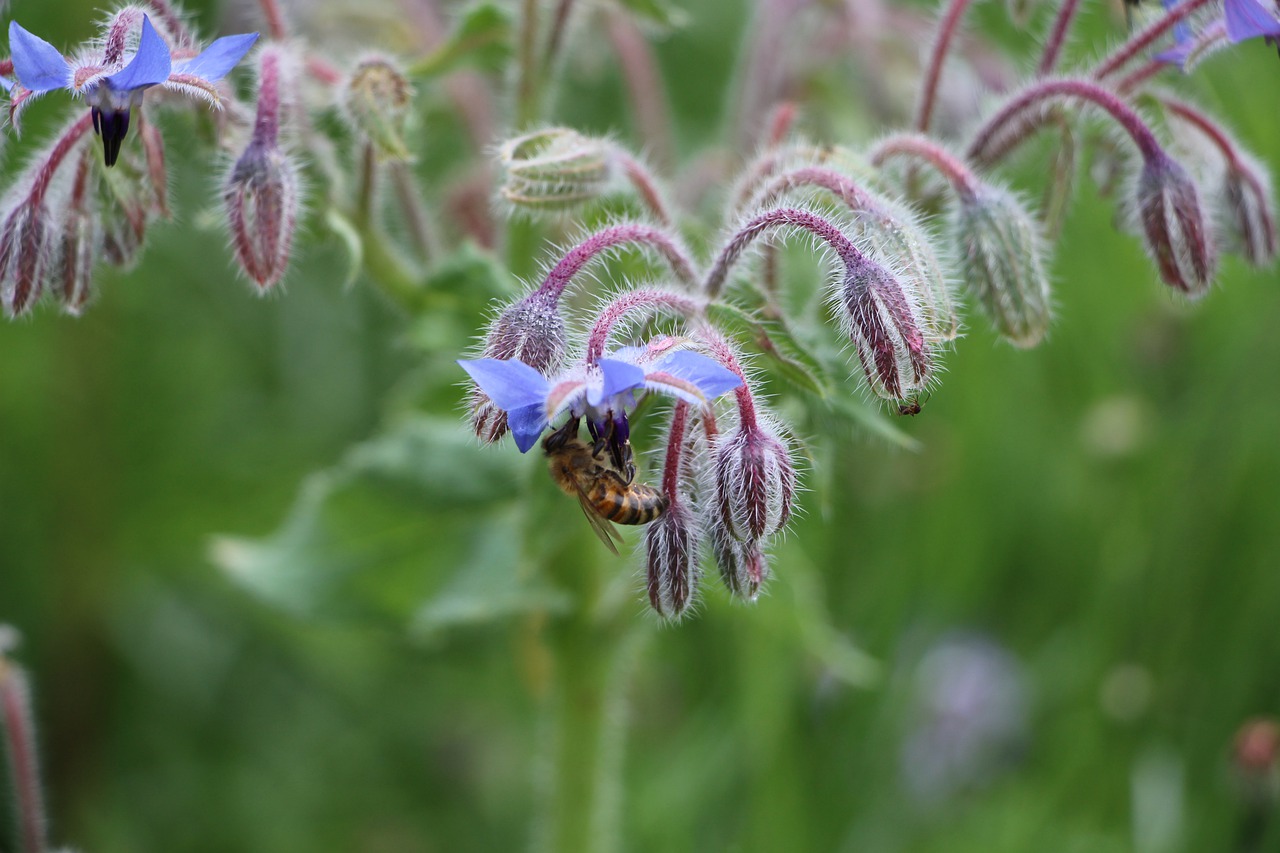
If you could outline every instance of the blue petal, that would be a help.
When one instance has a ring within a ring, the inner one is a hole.
[[[589,406],[594,407],[599,406],[603,401],[623,392],[644,385],[645,371],[637,365],[622,361],[601,358],[597,362],[602,375],[602,382],[596,387],[589,386],[587,392],[587,401]]]
[[[507,422],[516,444],[521,453],[525,453],[537,443],[548,423],[542,404],[537,404],[518,408],[507,411]]]
[[[120,71],[106,78],[107,85],[117,91],[135,90],[159,84],[167,80],[171,71],[171,57],[169,47],[159,35],[151,24],[148,17],[144,16],[137,52],[129,63]]]
[[[1280,21],[1256,0],[1224,0],[1224,15],[1228,37],[1233,43],[1260,36],[1273,36],[1280,35]]]
[[[672,353],[658,361],[654,366],[654,370],[668,373],[676,377],[687,380],[697,386],[709,400],[721,395],[742,385],[743,381],[739,376],[710,357],[684,350]]]
[[[178,63],[173,73],[196,76],[211,82],[221,79],[237,64],[252,47],[258,38],[258,32],[224,37],[217,39],[195,58]]]
[[[483,392],[499,407],[508,412],[509,419],[514,410],[530,406],[542,406],[550,387],[544,376],[532,367],[518,360],[479,359],[475,360],[461,360],[457,362],[471,377]]]
[[[70,68],[60,51],[49,43],[27,31],[15,21],[11,21],[9,31],[9,44],[16,77],[23,86],[31,91],[40,92],[67,87],[70,77]]]
[[[13,88],[14,82],[10,80],[6,77],[0,76],[0,87],[7,93]]]
[[[1174,47],[1156,54],[1153,58],[1161,62],[1183,68],[1190,53],[1191,44],[1188,42],[1179,44]]]

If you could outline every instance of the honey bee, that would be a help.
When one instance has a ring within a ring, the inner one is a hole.
[[[578,422],[572,419],[567,425],[545,437],[543,445],[552,478],[565,493],[577,498],[593,530],[609,549],[616,554],[621,537],[611,524],[643,525],[655,520],[668,508],[668,498],[660,492],[645,484],[633,482],[635,471],[629,441],[609,452],[603,447],[598,448],[578,437]]]

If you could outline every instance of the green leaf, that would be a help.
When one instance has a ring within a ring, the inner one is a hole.
[[[824,401],[832,411],[841,416],[846,417],[867,431],[897,446],[909,451],[918,452],[921,448],[920,442],[897,426],[877,408],[857,398],[851,393],[843,394],[835,391]]]
[[[660,29],[664,31],[680,28],[686,25],[688,21],[688,14],[676,5],[662,0],[619,0],[620,5],[642,21]]]
[[[501,72],[514,53],[513,42],[514,28],[510,13],[505,7],[493,2],[481,2],[463,10],[456,27],[445,43],[409,68],[408,73],[411,77],[438,76],[464,64],[468,64],[486,71]]]
[[[719,326],[749,338],[777,370],[781,379],[824,399],[829,395],[830,389],[823,377],[824,373],[817,359],[806,350],[803,345],[784,329],[775,325],[770,326],[756,319],[739,307],[725,303],[718,303],[708,307],[708,314]]]
[[[261,539],[218,537],[210,547],[211,559],[242,587],[266,603],[301,617],[369,623],[434,636],[449,627],[495,620],[515,613],[568,606],[563,595],[522,568],[517,504],[527,460],[508,447],[481,449],[458,421],[417,416],[396,425],[382,435],[352,448],[338,465],[307,478],[287,518],[277,531]]]

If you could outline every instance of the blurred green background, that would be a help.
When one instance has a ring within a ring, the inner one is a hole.
[[[1237,851],[1247,814],[1230,759],[1233,736],[1248,718],[1280,712],[1280,399],[1272,377],[1280,361],[1280,297],[1274,276],[1226,259],[1217,289],[1192,308],[1167,294],[1133,238],[1116,232],[1114,204],[1085,179],[1056,250],[1057,321],[1046,344],[1024,353],[999,342],[976,311],[923,415],[896,424],[920,442],[914,453],[831,418],[823,464],[809,474],[803,517],[775,554],[775,581],[756,607],[734,606],[712,582],[697,617],[657,632],[638,665],[625,767],[624,845],[631,850]],[[397,563],[350,600],[280,608],[251,595],[211,563],[213,535],[267,536],[283,522],[304,479],[414,410],[451,425],[460,409],[451,360],[470,339],[494,285],[462,277],[447,312],[411,323],[363,284],[344,288],[341,252],[312,228],[285,291],[260,300],[235,275],[212,217],[216,195],[209,165],[184,144],[192,123],[178,116],[168,123],[178,222],[159,225],[137,270],[101,276],[99,299],[80,320],[46,309],[0,328],[0,616],[26,638],[18,654],[34,681],[55,841],[89,851],[433,851],[522,849],[532,820],[538,700],[530,686],[526,621],[456,618],[439,630],[421,630],[422,604],[467,575],[471,540],[520,525],[511,501],[490,507],[484,490],[447,509],[448,495],[388,486],[331,509],[355,531],[367,512],[396,530]],[[718,138],[720,107],[749,15],[738,4],[706,2],[659,45],[684,161]],[[1280,166],[1274,53],[1248,42],[1184,83],[1231,120],[1242,142]],[[552,118],[630,136],[620,81],[607,55],[588,48]],[[96,13],[89,2],[16,0],[8,13],[59,45],[89,37]],[[531,479],[540,464],[505,451],[482,478],[547,504],[540,517],[580,526],[577,510]],[[839,66],[814,91],[828,115],[817,126],[881,130],[858,110],[856,72]],[[54,95],[32,108],[23,140],[6,142],[5,173],[66,105]],[[868,688],[847,683],[836,650],[857,646],[881,662],[883,678]],[[1092,9],[1080,50],[1120,35],[1116,10]],[[1027,42],[992,4],[974,16],[1011,45]],[[446,173],[427,146],[422,171]],[[201,5],[206,32],[223,20]]]

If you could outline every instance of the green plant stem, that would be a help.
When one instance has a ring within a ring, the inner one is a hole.
[[[427,293],[423,287],[423,276],[395,251],[385,233],[378,226],[375,211],[377,165],[375,153],[371,145],[366,144],[359,171],[353,222],[361,240],[364,270],[369,277],[386,295],[410,314],[417,314],[424,305]]]
[[[516,129],[528,129],[538,120],[540,111],[540,65],[538,61],[538,0],[521,0],[518,45],[518,72],[516,98]]]

